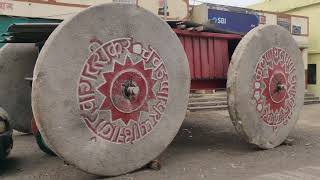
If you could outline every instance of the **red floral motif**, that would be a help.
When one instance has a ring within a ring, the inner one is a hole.
[[[281,125],[286,125],[290,119],[292,114],[292,109],[295,105],[295,101],[296,91],[295,92],[296,85],[295,78],[296,80],[295,71],[296,71],[295,66],[291,58],[288,53],[284,50],[280,48],[271,48],[264,53],[261,57],[256,67],[255,72],[255,79],[253,85],[252,99],[254,100],[256,107],[256,112],[260,114],[260,119],[269,125],[276,129]]]
[[[152,88],[154,85],[154,80],[152,80],[152,69],[146,69],[142,60],[136,64],[133,63],[131,59],[127,56],[124,66],[118,63],[115,63],[114,70],[113,72],[102,73],[105,80],[105,83],[100,87],[98,89],[105,97],[104,101],[99,109],[104,110],[111,110],[112,118],[112,122],[121,119],[127,125],[131,120],[136,122],[139,118],[141,111],[148,111],[148,107],[147,100],[154,99],[155,97]],[[130,96],[125,92],[125,88],[129,88],[131,86],[139,89],[139,94]]]
[[[275,112],[279,112],[280,110],[285,108],[285,103],[289,96],[287,91],[290,87],[290,83],[289,85],[288,80],[289,74],[285,72],[283,64],[275,64],[277,65],[273,65],[273,67],[269,67],[268,72],[268,76],[263,78],[263,81],[265,85],[265,87],[262,93],[262,95],[266,97],[266,104],[270,107],[270,111]]]

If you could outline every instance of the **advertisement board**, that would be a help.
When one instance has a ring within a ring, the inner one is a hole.
[[[239,13],[237,12],[225,11],[213,9],[209,9],[208,12],[208,18],[209,22],[219,29],[223,29],[229,31],[240,33],[246,33],[248,32],[259,25],[259,16],[254,14]]]

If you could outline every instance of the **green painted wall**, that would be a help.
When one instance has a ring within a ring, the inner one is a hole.
[[[248,7],[250,8],[260,10],[277,12],[295,15],[305,16],[309,17],[309,37],[308,60],[308,64],[317,64],[317,85],[308,85],[308,91],[312,92],[318,96],[320,96],[320,22],[319,24],[320,18],[320,0],[266,0],[265,2]]]
[[[32,18],[16,17],[0,15],[0,34],[1,34],[5,33],[10,25],[14,23],[54,23],[61,22],[61,20],[52,20],[48,19]],[[0,47],[1,47],[5,44],[1,43],[0,42]],[[0,36],[0,40],[3,40],[3,38],[4,37]]]

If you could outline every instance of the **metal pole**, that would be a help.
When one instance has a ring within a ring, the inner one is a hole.
[[[167,20],[167,19],[168,5],[167,0],[164,0],[164,19]]]

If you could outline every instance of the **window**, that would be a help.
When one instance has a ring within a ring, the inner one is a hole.
[[[308,84],[315,85],[317,81],[317,65],[315,64],[308,64]]]

